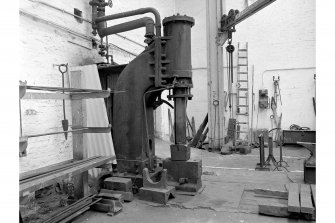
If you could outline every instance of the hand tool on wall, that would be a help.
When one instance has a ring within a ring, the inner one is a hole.
[[[67,140],[68,132],[65,131],[68,131],[69,124],[67,118],[66,120],[65,104],[65,100],[61,101],[63,102],[63,115],[64,119],[62,121],[62,126],[64,133],[66,141]],[[62,88],[66,87],[65,86],[64,74],[67,73],[68,69],[68,64],[61,64],[56,66],[58,66],[58,69],[62,75]],[[64,90],[61,92],[64,93]]]
[[[276,129],[275,139],[276,143],[278,141],[280,132],[281,131],[281,127],[282,113],[279,118],[277,114],[277,102],[276,104],[275,100],[273,96],[271,99],[271,107],[273,114],[273,119],[275,123],[277,130]],[[278,143],[277,144],[278,146]]]
[[[274,88],[274,98],[277,105],[277,98],[279,97],[281,104],[282,105],[281,95],[280,90],[279,83],[280,79],[280,75],[279,77],[278,75],[276,80],[275,76],[273,76]]]
[[[24,87],[20,87],[19,96],[19,106],[20,124],[20,128],[19,145],[19,157],[22,157],[27,155],[27,151],[26,151],[28,144],[28,138],[22,136],[22,123],[21,100],[22,99],[26,92],[26,88]],[[26,81],[24,82],[20,81],[20,86],[26,86],[27,82]]]

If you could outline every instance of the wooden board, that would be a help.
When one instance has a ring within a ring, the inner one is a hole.
[[[300,207],[299,190],[299,184],[295,183],[290,183],[288,187],[289,194],[288,195],[288,210],[289,212],[300,213]]]
[[[31,181],[26,182],[20,184],[20,196],[24,196],[30,193],[45,187],[51,185],[64,179],[66,179],[84,172],[92,168],[97,167],[101,165],[110,161],[115,160],[115,156],[110,156],[108,157],[98,157],[89,162],[69,168],[51,175],[46,176],[42,178],[37,178]]]
[[[253,190],[255,193],[256,194],[266,196],[277,197],[281,198],[288,199],[288,192],[286,191],[280,191],[276,190],[264,189],[257,188]]]
[[[72,116],[72,127],[81,128],[87,126],[86,119],[86,112],[85,107],[86,101],[80,100],[71,100]],[[73,143],[73,160],[81,160],[87,158],[87,151],[84,146],[84,142],[83,133],[78,133],[72,135]],[[80,198],[84,196],[88,193],[88,172],[81,172],[83,173],[74,177],[75,197]],[[82,82],[81,80],[82,74],[80,70],[78,71],[71,71],[70,74],[71,87],[76,88],[82,88]]]
[[[316,207],[316,185],[315,184],[311,184],[310,187],[311,187],[312,195],[312,199],[315,209]]]
[[[300,201],[301,213],[312,214],[314,213],[314,209],[312,201],[312,196],[311,189],[309,185],[310,184],[301,184],[300,187]]]
[[[264,202],[258,205],[259,210],[259,214],[262,214],[272,216],[285,217],[289,217],[290,215],[289,211],[288,213],[288,208],[287,204],[274,203],[268,202]]]

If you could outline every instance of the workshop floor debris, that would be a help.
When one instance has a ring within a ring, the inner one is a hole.
[[[256,164],[259,160],[259,149],[253,149],[251,153],[247,155],[233,154],[225,156],[215,152],[210,152],[198,149],[192,149],[192,157],[197,158],[201,157],[203,164],[203,173],[202,180],[204,186],[197,196],[178,195],[165,205],[139,200],[136,196],[132,202],[125,204],[122,212],[112,217],[114,222],[217,222],[235,222],[241,223],[248,222],[308,222],[301,219],[292,219],[259,215],[258,210],[259,203],[275,199],[257,195],[254,189],[265,188],[281,191],[285,190],[285,184],[294,183],[303,183],[303,161],[309,156],[309,152],[301,147],[284,147],[283,152],[283,159],[289,163],[289,174],[285,171],[272,171],[266,172],[254,170]],[[97,212],[89,211],[73,221],[77,223],[82,222],[111,222],[111,217]],[[156,144],[156,154],[160,157],[164,158],[169,156],[169,143],[161,140],[157,139]],[[274,151],[274,157],[279,157],[279,150],[275,146]],[[267,156],[267,147],[265,150]]]
[[[190,196],[177,194],[176,198],[172,199],[165,205],[139,200],[137,195],[133,201],[124,204],[121,212],[116,215],[112,216],[93,211],[88,211],[77,218],[74,222],[110,222],[112,217],[114,222],[217,222],[222,222],[222,218],[227,220],[224,222],[304,222],[304,220],[282,218],[259,215],[259,209],[258,205],[265,202],[280,203],[279,199],[260,196],[255,193],[255,189],[265,188],[280,191],[285,191],[285,184],[294,183],[303,183],[303,162],[309,156],[309,152],[305,149],[301,147],[284,147],[283,152],[283,159],[289,163],[288,170],[291,172],[281,171],[272,171],[266,172],[254,170],[256,163],[259,162],[259,149],[253,149],[251,153],[246,155],[235,154],[227,155],[222,155],[218,152],[209,152],[205,150],[196,149],[192,149],[192,158],[202,158],[203,166],[203,176],[202,174],[203,187],[196,196]],[[24,222],[41,222],[58,210],[65,207],[60,207],[60,201],[61,195],[56,194],[54,189],[50,189],[44,191],[39,198],[34,198],[26,202],[21,207]],[[163,159],[169,156],[169,147],[170,143],[157,139],[156,142],[156,154]],[[279,157],[279,148],[274,147],[274,157]],[[90,179],[91,184],[93,185],[94,179]],[[267,148],[265,148],[265,154],[267,157]]]

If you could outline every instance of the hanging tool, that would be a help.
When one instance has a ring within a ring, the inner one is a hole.
[[[281,115],[280,113],[280,117],[278,117],[277,112],[277,105],[275,100],[273,96],[271,99],[271,107],[273,114],[273,119],[276,125],[277,130],[275,136],[275,140],[278,146],[278,141],[281,128],[282,113]]]
[[[282,106],[282,101],[281,96],[279,84],[280,79],[280,75],[279,77],[278,75],[276,80],[275,76],[273,76],[274,88],[274,98],[277,105],[277,98],[279,97],[281,104]]]
[[[231,119],[232,117],[232,92],[233,74],[233,53],[235,49],[235,47],[231,44],[232,42],[232,31],[228,32],[228,44],[226,48],[227,54],[228,54],[227,58],[228,76],[228,95],[230,114]]]
[[[67,119],[66,118],[65,105],[65,101],[63,98],[63,115],[64,119],[62,121],[62,127],[64,132],[65,138],[67,141],[68,132],[65,131],[68,131],[69,124]],[[62,88],[66,87],[65,86],[64,74],[68,72],[68,64],[61,64],[56,66],[58,66],[58,69],[62,75]],[[64,90],[61,92],[64,93]]]

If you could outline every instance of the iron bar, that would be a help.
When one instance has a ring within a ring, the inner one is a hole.
[[[76,161],[63,165],[56,169],[49,171],[43,172],[37,175],[31,176],[31,177],[20,180],[20,184],[26,183],[30,181],[34,180],[50,175],[54,174],[69,168],[77,166],[82,164],[87,163],[98,158],[99,157],[93,157],[83,160]]]
[[[59,134],[73,132],[93,133],[97,132],[98,133],[106,133],[110,132],[111,127],[110,126],[108,127],[86,127],[77,129],[73,129],[68,131],[64,131],[54,132],[31,135],[27,135],[23,137],[25,137],[30,138],[43,136]]]

